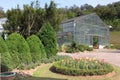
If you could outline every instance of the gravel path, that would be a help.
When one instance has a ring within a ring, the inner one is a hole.
[[[75,58],[87,57],[100,59],[104,59],[104,61],[109,63],[120,67],[120,50],[112,50],[102,49],[98,49],[100,50],[95,50],[91,52],[86,52],[82,53],[84,52],[76,53],[72,53],[74,54],[68,53],[63,53],[61,52],[57,54],[59,55],[67,55],[72,57]]]

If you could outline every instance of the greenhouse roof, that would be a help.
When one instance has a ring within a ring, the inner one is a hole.
[[[92,15],[98,15],[95,13],[90,13],[92,14],[84,15],[70,19],[66,20],[65,19],[62,23],[74,21],[79,20]]]

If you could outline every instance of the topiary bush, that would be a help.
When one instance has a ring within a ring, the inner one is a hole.
[[[103,75],[113,71],[113,68],[110,64],[106,63],[102,60],[101,61],[99,60],[88,58],[82,58],[80,59],[75,60],[71,59],[66,59],[59,61],[58,61],[53,64],[53,68],[54,67],[56,72],[61,73],[67,75],[79,76],[80,75],[84,76],[91,75],[89,76],[94,75]]]
[[[15,63],[14,61],[14,64],[19,64],[17,63],[22,64],[23,64],[27,65],[31,63],[32,61],[31,54],[30,53],[30,49],[27,42],[26,41],[21,35],[16,33],[12,33],[11,36],[10,34],[6,40],[7,45],[10,53],[14,59]]]
[[[1,68],[0,72],[3,72],[8,71],[14,68],[13,67],[12,59],[8,51],[8,49],[4,41],[0,35],[0,66],[1,64],[0,68],[1,66],[0,70]]]
[[[37,35],[33,35],[27,38],[27,40],[28,44],[30,48],[30,52],[32,57],[32,61],[35,63],[40,61],[40,59],[45,59],[46,58],[46,54],[45,49],[42,43],[39,38],[40,37],[35,36]]]
[[[42,28],[40,30],[37,34],[38,38],[39,37],[43,44],[44,45],[47,56],[49,58],[56,55],[57,53],[57,44],[56,37],[56,33],[50,24],[51,23],[47,23],[43,24]]]
[[[20,63],[21,63],[19,58],[18,55],[19,55],[18,50],[16,46],[14,41],[11,40],[11,41],[7,39],[6,42],[6,43],[8,47],[9,52],[12,57],[12,62],[14,63],[13,66],[14,68],[18,67]]]

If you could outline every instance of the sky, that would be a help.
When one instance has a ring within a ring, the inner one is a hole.
[[[94,7],[99,4],[103,5],[107,5],[107,4],[115,2],[120,1],[120,0],[52,0],[58,5],[56,6],[60,8],[61,7],[67,7],[65,6],[69,7],[74,5],[74,4],[80,7],[82,5],[87,4],[85,3],[92,5]],[[30,1],[35,1],[37,0],[0,0],[0,7],[2,7],[5,12],[9,9],[14,8],[16,8],[18,3],[19,7],[20,5],[20,8],[22,8],[24,4],[29,4],[32,2]],[[39,0],[40,2],[41,7],[44,7],[45,3],[48,3],[48,5],[51,0]]]

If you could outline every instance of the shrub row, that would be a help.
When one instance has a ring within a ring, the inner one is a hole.
[[[86,63],[88,61],[86,60],[82,62],[80,60],[76,63],[77,62],[73,60],[73,64],[70,59],[69,61],[67,60],[63,60],[65,61],[58,61],[53,64],[53,68],[54,67],[56,72],[61,73],[67,75],[80,76],[78,75],[84,76],[91,75],[89,76],[96,75],[103,75],[113,71],[113,67],[109,64],[105,63],[100,63],[99,60],[97,64],[95,60],[95,64],[94,62],[94,60],[92,64]],[[83,64],[81,66],[81,63],[85,63]],[[76,66],[78,67],[75,67]]]
[[[2,56],[2,61],[4,61],[0,64],[4,65],[2,64],[4,63],[7,67],[10,67],[6,65],[9,65],[10,63],[14,63],[10,65],[14,68],[20,68],[20,67],[22,68],[26,66],[30,66],[30,68],[32,64],[34,67],[34,64],[38,63],[42,60],[47,58],[50,58],[56,55],[57,53],[56,35],[56,33],[52,27],[49,23],[45,23],[40,30],[37,35],[38,36],[34,35],[33,35],[27,38],[27,40],[24,39],[20,34],[14,33],[13,33],[7,37],[6,41],[5,41],[7,45],[6,47],[5,43],[3,45],[4,40],[0,39],[1,40],[0,45],[1,45],[0,48],[0,52]],[[3,66],[2,67],[3,69]]]
[[[88,51],[92,51],[94,49],[90,47],[85,45],[78,44],[74,42],[70,45],[66,46],[63,44],[61,47],[61,51],[69,53],[82,52],[86,50]]]
[[[38,63],[41,59],[45,59],[46,57],[46,53],[43,45],[38,37],[34,35],[30,36],[27,40],[27,41],[20,35],[16,33],[12,33],[14,34],[9,35],[7,39],[4,41],[0,36],[0,47],[1,59],[2,57],[1,62],[1,70],[8,70],[6,69],[10,70],[14,68],[21,68],[27,66],[29,69],[29,67],[32,63],[35,67],[36,63]],[[6,45],[5,43],[6,41]]]

